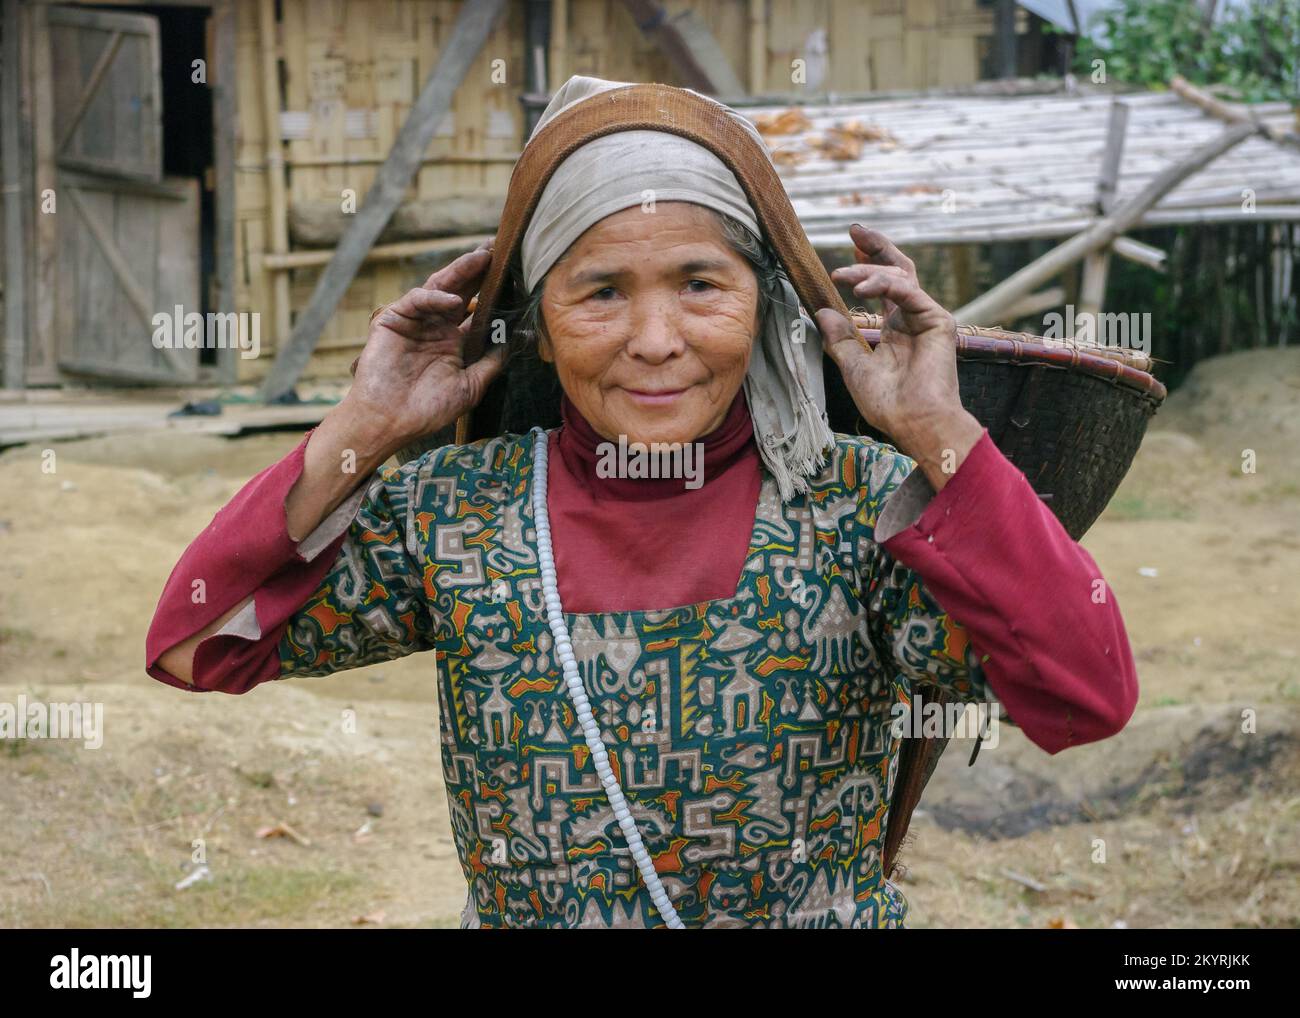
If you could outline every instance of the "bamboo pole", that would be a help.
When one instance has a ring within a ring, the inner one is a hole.
[[[491,238],[494,234],[476,234],[399,242],[371,247],[362,262],[369,263],[395,260],[423,255],[433,255],[444,251],[448,253],[473,250],[480,242]],[[293,251],[286,254],[267,253],[262,257],[267,268],[281,273],[293,269],[319,266],[328,264],[336,253],[336,248]]]
[[[954,313],[958,321],[975,324],[998,317],[1009,304],[1038,287],[1091,252],[1110,243],[1118,236],[1142,219],[1144,213],[1185,179],[1225,152],[1259,130],[1254,122],[1236,124],[1167,168],[1149,182],[1142,191],[1082,232],[1067,240]]]
[[[1110,249],[1113,254],[1162,273],[1166,272],[1167,253],[1159,248],[1140,242],[1128,237],[1116,237]]]
[[[1052,308],[1058,308],[1067,303],[1065,289],[1059,285],[1040,292],[1028,294],[1020,298],[1013,304],[1008,307],[1005,313],[1008,321],[1013,321],[1023,318],[1037,315]]]
[[[277,62],[277,32],[275,16],[275,0],[259,0],[259,43],[261,58],[264,127],[266,135],[266,178],[268,183],[271,255],[286,255],[289,250],[285,171],[280,119],[280,89]],[[270,277],[273,303],[273,328],[272,343],[277,349],[289,339],[291,332],[291,300],[289,275],[284,272],[276,272],[264,267]]]
[[[1232,107],[1188,82],[1181,76],[1175,76],[1170,83],[1171,90],[1209,115],[1229,123],[1254,123],[1259,130],[1273,141],[1295,147],[1300,147],[1300,136],[1259,120],[1252,112]]]

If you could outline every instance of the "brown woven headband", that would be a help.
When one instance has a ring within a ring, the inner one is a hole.
[[[809,313],[828,306],[848,315],[848,310],[802,228],[774,166],[759,143],[724,107],[687,91],[662,84],[637,84],[601,92],[578,103],[549,121],[530,139],[513,171],[490,266],[480,292],[464,351],[467,363],[480,357],[487,331],[508,280],[507,269],[519,255],[522,238],[551,175],[574,150],[599,137],[620,131],[657,130],[682,136],[712,151],[733,172],[748,198],[764,236],[777,253],[800,300]]]

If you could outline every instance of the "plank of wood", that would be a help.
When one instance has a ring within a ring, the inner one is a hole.
[[[124,38],[123,33],[118,30],[110,33],[104,49],[86,81],[81,86],[81,93],[75,105],[68,115],[56,144],[56,151],[62,152],[79,126],[97,91],[108,68],[117,56]]]
[[[43,402],[0,403],[0,448],[36,442],[68,440],[128,432],[171,431],[231,436],[287,427],[309,427],[318,423],[331,408],[333,404],[312,402],[280,407],[242,404],[224,404],[221,415],[169,417],[184,401],[196,397],[189,393],[173,398],[143,399],[137,396],[117,397],[107,401],[90,398],[61,399]]]
[[[374,242],[406,192],[440,120],[444,116],[472,61],[477,57],[505,5],[503,0],[484,0],[480,3],[465,4],[435,69],[411,109],[390,154],[326,269],[321,273],[310,301],[299,315],[289,341],[280,348],[261,393],[268,402],[291,390],[307,365],[316,342]]]

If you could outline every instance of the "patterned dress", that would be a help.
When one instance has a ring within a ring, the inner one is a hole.
[[[909,700],[918,683],[937,686],[966,701],[995,699],[964,629],[945,615],[914,573],[893,560],[872,537],[882,503],[912,469],[912,461],[888,446],[842,434],[810,493],[783,504],[765,473],[746,561],[732,597],[665,610],[565,615],[580,670],[614,770],[666,889],[686,926],[814,927],[897,927],[903,924],[907,902],[882,873],[881,854],[896,768],[895,705]],[[600,784],[564,685],[544,611],[530,498],[533,475],[532,436],[509,435],[468,445],[445,447],[379,477],[367,488],[341,551],[324,581],[292,619],[279,647],[282,677],[321,675],[425,650],[437,651],[442,762],[455,843],[470,890],[461,925],[473,927],[661,927]]]

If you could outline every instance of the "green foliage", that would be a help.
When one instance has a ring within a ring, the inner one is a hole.
[[[1106,80],[1162,88],[1179,73],[1195,85],[1227,85],[1242,101],[1295,100],[1300,94],[1300,0],[1256,0],[1248,5],[1228,10],[1216,23],[1209,23],[1193,0],[1124,0],[1120,6],[1104,15],[1104,44],[1081,36],[1076,53],[1076,73],[1091,78],[1096,68],[1095,61],[1103,60]]]

